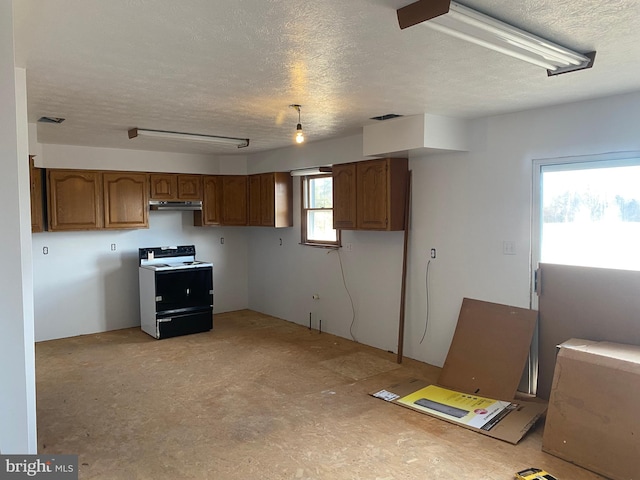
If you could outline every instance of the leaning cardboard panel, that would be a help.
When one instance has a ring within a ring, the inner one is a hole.
[[[457,324],[448,354],[437,383],[451,389],[472,393],[501,400],[514,398],[526,364],[537,318],[537,311],[465,298],[462,304]]]
[[[474,431],[515,444],[524,436],[546,409],[546,404],[528,401],[513,400],[527,359],[537,315],[535,311],[464,298],[453,340],[440,376],[437,385],[459,392],[517,403],[518,407],[503,418],[489,431],[451,422]],[[383,389],[402,398],[429,385],[427,381],[414,380],[404,383],[387,387]],[[429,415],[425,410],[401,403],[391,395],[386,399],[398,405]],[[371,392],[375,397],[380,392]]]
[[[586,340],[572,339],[559,346],[542,446],[544,451],[615,480],[639,479],[640,457],[640,416],[638,410],[640,395],[640,347],[606,342],[595,342]]]

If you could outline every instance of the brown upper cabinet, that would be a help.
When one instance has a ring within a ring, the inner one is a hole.
[[[247,177],[243,175],[206,175],[203,180],[203,210],[194,212],[194,225],[199,226],[211,225],[212,226],[219,225],[240,226],[247,225]]]
[[[32,232],[40,232],[44,231],[43,193],[43,170],[34,166],[34,160],[33,156],[29,156],[30,172],[30,190],[31,212],[31,216]]]
[[[292,178],[288,172],[273,172],[253,175],[249,175],[249,225],[255,226],[288,227],[293,226],[293,207]]]
[[[102,173],[103,185],[104,217],[104,228],[148,228],[148,175],[143,173],[121,172],[106,172]]]
[[[48,222],[48,229],[52,231],[85,230],[93,230],[102,228],[103,224],[102,205],[102,189],[100,172],[84,170],[47,170]]]
[[[383,159],[368,160],[349,164],[335,165],[333,169],[334,189],[334,229],[379,230],[393,231],[404,229],[404,222],[408,172],[408,160],[401,158],[387,158]]]
[[[154,174],[149,175],[150,189],[150,198],[154,200],[203,200],[202,175],[172,174]]]
[[[47,169],[48,231],[60,231],[133,228],[148,228],[148,175],[144,173],[128,172],[103,172],[83,170],[65,170]]]

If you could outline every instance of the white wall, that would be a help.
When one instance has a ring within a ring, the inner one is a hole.
[[[322,330],[386,350],[395,350],[399,310],[402,255],[402,232],[342,232],[343,244],[351,243],[354,247],[352,251],[317,248],[300,245],[300,179],[294,179],[294,228],[277,229],[253,227],[250,232],[249,247],[249,305],[251,309],[263,312],[307,326],[311,312],[313,329],[318,329],[322,320]],[[352,311],[351,298],[355,309],[355,319]],[[318,301],[312,298],[314,294],[320,295]]]
[[[640,122],[640,94],[631,94],[481,119],[472,122],[471,152],[463,154],[442,154],[410,159],[415,178],[410,284],[411,292],[408,306],[407,355],[438,365],[444,361],[462,298],[468,297],[523,307],[530,306],[530,253],[532,232],[531,218],[532,163],[535,159],[594,154],[606,152],[640,150],[637,126]],[[426,314],[424,280],[429,250],[437,247],[438,257],[431,265],[430,276],[431,321],[425,342],[419,346]],[[503,240],[516,241],[516,255],[502,255]]]
[[[241,155],[237,156],[224,156],[218,157],[210,155],[136,150],[50,144],[36,144],[31,147],[42,153],[35,158],[35,165],[44,168],[71,168],[103,170],[166,172],[202,174],[235,173],[242,174],[246,173],[246,157]]]
[[[412,220],[410,242],[405,355],[439,366],[443,363],[454,331],[462,299],[468,297],[527,308],[530,303],[530,270],[532,161],[536,159],[617,151],[640,150],[640,135],[636,132],[640,119],[640,93],[475,120],[470,123],[470,152],[434,154],[410,157],[410,167],[413,172]],[[323,317],[323,329],[347,337],[352,319],[351,307],[343,286],[337,254],[299,245],[299,190],[296,183],[296,227],[280,231],[255,229],[249,241],[249,307],[307,326],[309,310]],[[402,234],[397,232],[345,232],[342,243],[352,243],[354,249],[341,252],[346,279],[356,306],[355,332],[358,340],[383,349],[396,351],[402,245]],[[298,146],[249,157],[249,170],[283,169],[360,160],[357,150],[358,135],[333,142],[319,142],[310,149]],[[420,344],[426,321],[426,267],[431,247],[437,249],[437,257],[430,265],[429,326],[424,342]],[[516,255],[502,255],[503,240],[515,241]],[[311,300],[313,293],[320,294],[320,301]],[[280,248],[278,238],[283,238],[285,244]]]
[[[0,178],[0,242],[3,248],[0,284],[1,325],[0,344],[0,451],[5,454],[16,453],[32,454],[37,451],[36,426],[34,339],[30,224],[27,115],[26,110],[26,74],[24,69],[16,69],[14,64],[12,0],[0,0],[0,106],[0,164],[2,171]]]
[[[33,235],[35,314],[35,339],[39,341],[135,326],[139,326],[138,248],[182,244],[195,244],[198,258],[214,262],[214,313],[247,308],[247,234],[239,227],[193,227],[193,212],[153,211],[149,215],[150,229],[83,232],[41,232]],[[45,165],[49,168],[74,168],[113,169],[148,171],[182,171],[200,173],[217,173],[222,168],[225,172],[246,173],[246,161],[243,157],[217,158],[206,156],[57,145],[41,145]],[[111,251],[111,244],[116,244],[116,251]],[[224,245],[219,241],[224,236]],[[48,254],[42,252],[46,246]]]

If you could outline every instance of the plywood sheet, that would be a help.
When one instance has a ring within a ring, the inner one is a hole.
[[[397,369],[401,366],[396,363],[374,355],[363,352],[357,352],[355,353],[341,356],[320,362],[319,365],[332,371],[354,380],[361,380],[375,375]]]
[[[537,317],[537,311],[465,298],[463,301],[454,335],[438,384],[451,389],[502,400],[509,400],[514,398],[526,363]]]

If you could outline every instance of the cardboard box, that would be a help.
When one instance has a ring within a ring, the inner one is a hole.
[[[472,405],[477,396],[517,405],[508,408],[508,412],[488,430],[474,427],[471,422],[462,422],[453,415],[434,412],[415,404],[414,397],[423,396],[421,391],[429,386],[429,382],[415,380],[387,387],[370,394],[403,407],[417,411],[510,443],[516,444],[546,410],[546,403],[514,399],[527,359],[537,317],[536,311],[464,298],[452,342],[444,365],[436,385],[452,391],[451,398],[457,395],[465,395]]]
[[[606,342],[572,339],[559,346],[556,362],[548,412],[544,431],[542,449],[546,452],[615,480],[627,480],[640,478],[640,416],[638,411],[640,404],[640,347]]]

